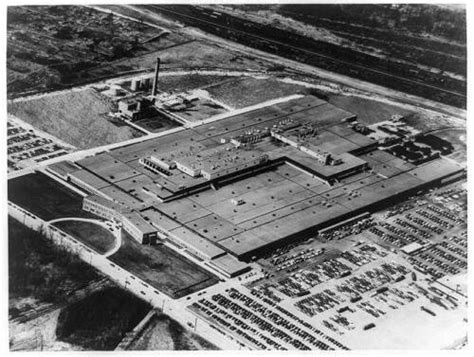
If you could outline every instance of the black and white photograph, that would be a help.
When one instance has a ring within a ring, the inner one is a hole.
[[[4,129],[3,255],[5,352],[117,352],[205,351],[222,354],[238,351],[289,351],[293,357],[300,351],[346,355],[350,351],[411,351],[414,355],[447,350],[458,356],[470,355],[468,308],[472,280],[468,276],[468,174],[467,121],[469,105],[467,80],[470,7],[467,3],[291,1],[167,1],[37,2],[29,0],[4,4]]]

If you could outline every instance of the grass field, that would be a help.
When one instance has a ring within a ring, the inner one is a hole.
[[[215,84],[228,80],[237,78],[233,76],[217,75],[186,74],[184,75],[177,75],[161,76],[159,82],[159,89],[163,91],[169,91],[178,92],[187,91],[192,89],[196,89],[209,86]]]
[[[395,114],[406,115],[412,114],[412,112],[402,108],[397,107],[384,103],[378,101],[361,98],[360,97],[339,95],[329,95],[329,102],[334,105],[357,115],[359,121],[365,124],[370,125],[382,121],[389,120],[391,116]]]
[[[122,245],[118,252],[111,256],[109,259],[120,266],[124,269],[131,272],[150,284],[162,292],[173,298],[178,298],[199,290],[203,289],[216,283],[218,279],[210,273],[180,255],[164,245],[160,245],[152,246],[139,244],[124,231],[123,236]]]
[[[239,78],[234,81],[229,81],[214,86],[210,86],[206,88],[211,97],[227,105],[238,109],[257,104],[266,101],[295,94],[302,93],[306,87],[285,83],[271,78],[261,79],[257,79],[250,77],[243,78]]]
[[[69,221],[61,221],[53,224],[65,232],[72,235],[74,237],[99,253],[103,254],[113,248],[115,240],[114,235],[105,228],[94,223],[81,221],[67,220]]]
[[[73,91],[45,96],[40,98],[26,101],[12,102],[8,103],[8,112],[14,115],[37,128],[57,137],[81,149],[85,149],[123,141],[143,135],[139,131],[127,126],[118,126],[107,120],[106,115],[112,109],[111,104],[92,89],[87,89],[82,91]]]
[[[119,69],[124,70],[153,69],[155,65],[157,56],[161,58],[161,68],[165,70],[197,68],[230,69],[237,71],[250,69],[255,70],[265,70],[273,65],[250,56],[246,56],[236,52],[204,41],[197,40],[173,47],[146,54],[133,58],[120,60],[113,64]]]
[[[74,217],[97,218],[97,217],[81,209],[82,203],[82,197],[54,180],[43,174],[39,173],[34,173],[15,178],[8,181],[8,200],[29,211],[41,218],[47,221],[58,218],[69,217]]]

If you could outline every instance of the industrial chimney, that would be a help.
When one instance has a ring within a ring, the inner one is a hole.
[[[155,75],[153,85],[152,94],[154,97],[157,93],[158,89],[158,83],[160,64],[160,58],[158,57],[156,62],[155,71]]]

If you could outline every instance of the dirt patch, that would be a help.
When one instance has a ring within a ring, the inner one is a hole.
[[[328,100],[330,103],[340,108],[348,111],[357,115],[358,120],[364,124],[369,125],[390,119],[392,115],[398,114],[404,116],[412,114],[412,112],[405,109],[377,101],[354,96],[334,95],[329,95]]]
[[[305,87],[294,84],[287,83],[271,78],[265,78],[259,79],[251,77],[238,78],[234,81],[228,81],[214,86],[210,86],[206,88],[211,97],[231,107],[238,109],[257,104],[270,100],[291,95],[302,93],[307,90]]]

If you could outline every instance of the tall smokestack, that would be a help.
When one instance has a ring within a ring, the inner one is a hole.
[[[160,64],[160,58],[158,57],[156,62],[155,71],[155,75],[153,85],[152,94],[154,97],[157,93],[158,89],[158,83]]]

